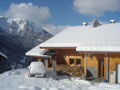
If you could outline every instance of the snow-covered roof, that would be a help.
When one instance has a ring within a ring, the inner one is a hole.
[[[120,23],[117,23],[113,24],[104,24],[100,26],[96,27],[91,26],[93,25],[83,26],[76,26],[70,27],[58,34],[52,38],[48,40],[41,44],[40,45],[41,48],[65,48],[67,47],[72,48],[76,48],[76,51],[90,51],[107,52],[120,52]]]
[[[27,56],[33,56],[46,57],[51,57],[47,55],[44,55],[44,53],[48,50],[46,49],[40,49],[40,46],[39,48],[40,45],[38,45],[24,54]]]
[[[1,56],[7,59],[7,56],[1,52],[0,51],[0,56]]]

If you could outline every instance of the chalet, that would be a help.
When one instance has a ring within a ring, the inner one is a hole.
[[[53,59],[56,53],[55,50],[51,49],[50,50],[48,49],[40,49],[40,46],[39,48],[40,45],[37,45],[37,46],[25,53],[26,57],[27,56],[26,60],[27,58],[26,63],[28,65],[33,61],[39,61],[43,62],[47,70],[48,68],[49,70],[53,68],[52,67],[54,68],[54,71],[55,71],[55,67],[54,67],[53,66],[53,62],[54,63],[52,59]]]
[[[83,26],[73,26],[68,28],[55,36],[39,45],[37,46],[39,47],[38,50],[40,51],[44,49],[49,50],[53,50],[53,48],[56,52],[55,57],[56,55],[56,65],[62,64],[66,64],[71,65],[71,64],[75,65],[79,65],[84,68],[84,75],[87,77],[94,77],[96,78],[103,77],[105,81],[106,80],[110,82],[115,83],[115,82],[120,83],[120,23],[115,23],[115,21],[113,20],[109,21],[111,22],[110,24],[106,24],[100,25],[97,19],[93,25],[87,25],[87,23],[83,23]],[[52,60],[52,57],[51,58]]]
[[[2,73],[6,71],[10,70],[10,67],[7,61],[7,56],[1,52],[0,53],[0,73]]]

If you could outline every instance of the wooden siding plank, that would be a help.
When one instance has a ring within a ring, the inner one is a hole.
[[[88,55],[84,54],[84,75],[87,76],[87,56]]]

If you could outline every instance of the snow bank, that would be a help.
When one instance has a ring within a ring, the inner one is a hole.
[[[18,71],[15,71],[11,72],[11,75],[20,75],[20,72]]]
[[[118,84],[111,84],[105,83],[101,83],[99,84],[90,86],[89,89],[90,90],[120,90],[120,85]]]
[[[92,84],[90,82],[85,80],[81,80],[80,78],[72,78],[73,81],[86,86],[87,85],[88,86]]]
[[[27,85],[23,85],[18,87],[21,89],[30,90],[40,90],[42,89],[36,86]]]
[[[56,87],[52,87],[48,89],[51,90],[61,90]]]
[[[49,72],[49,74],[47,71],[47,77],[45,78],[27,78],[28,73],[28,69],[18,69],[10,71],[9,71],[2,74],[0,74],[0,90],[120,90],[120,86],[119,84],[115,84],[101,83],[95,83],[91,84],[90,82],[85,80],[81,80],[80,78],[73,78],[65,76],[66,77],[62,76],[55,75],[55,72],[53,75],[53,72]],[[55,78],[56,76],[57,80]]]

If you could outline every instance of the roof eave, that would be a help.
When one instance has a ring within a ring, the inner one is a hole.
[[[120,53],[120,51],[89,51],[85,50],[87,51],[83,50],[85,51],[79,51],[81,50],[78,51],[77,49],[77,52],[81,52],[90,53],[90,52],[97,53],[95,52],[100,53],[107,53],[105,52],[112,53]]]
[[[42,49],[76,49],[76,47],[39,47]]]

